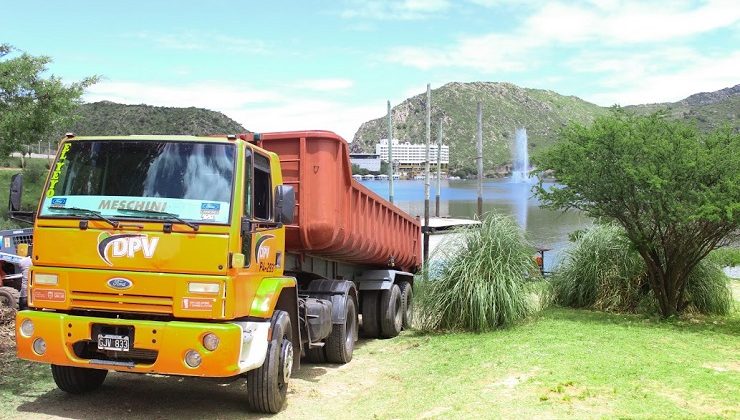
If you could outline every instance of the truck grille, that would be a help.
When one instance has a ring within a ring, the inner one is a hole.
[[[174,311],[172,310],[173,300],[171,297],[166,297],[135,295],[124,295],[117,293],[99,293],[76,291],[71,291],[71,304],[73,308],[80,309],[108,311],[115,311],[138,312],[153,313],[170,315]]]

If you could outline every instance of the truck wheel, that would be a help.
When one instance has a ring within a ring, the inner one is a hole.
[[[346,302],[345,321],[343,324],[334,324],[330,335],[326,338],[325,351],[327,361],[331,363],[337,363],[344,364],[351,361],[355,342],[357,338],[357,312],[355,306],[354,299],[349,295]]]
[[[277,310],[273,314],[271,324],[272,338],[269,343],[264,363],[260,368],[247,372],[248,404],[251,410],[263,413],[278,413],[283,407],[286,397],[289,379],[293,363],[293,351],[291,322],[288,312]]]
[[[399,287],[401,291],[402,311],[403,315],[402,324],[404,330],[411,328],[411,326],[413,319],[413,293],[412,286],[410,282],[403,281],[399,283]]]
[[[397,336],[400,332],[402,328],[403,320],[401,293],[399,286],[395,283],[390,289],[382,291],[380,296],[381,332],[381,337],[386,338],[391,338]]]
[[[379,306],[378,297],[379,299],[379,291],[371,290],[371,291],[362,291],[362,320],[363,336],[369,338],[375,338],[379,337],[380,333]]]
[[[8,308],[17,309],[19,308],[18,304],[20,295],[19,291],[11,287],[5,286],[0,287],[0,308]]]
[[[80,394],[92,391],[100,387],[108,374],[108,370],[54,365],[53,363],[51,367],[53,378],[59,389],[71,394]]]

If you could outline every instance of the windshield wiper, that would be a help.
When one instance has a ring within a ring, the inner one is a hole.
[[[100,212],[84,208],[74,207],[50,207],[49,210],[54,211],[77,212],[83,215],[92,216],[96,219],[105,221],[106,222],[115,228],[118,228],[119,222],[110,219],[102,215]],[[69,214],[75,216],[80,216],[82,215],[76,214]]]
[[[181,218],[177,214],[159,211],[151,210],[144,210],[132,209],[118,208],[117,211],[127,213],[147,215],[159,216],[171,221],[173,220],[186,225],[191,228],[195,231],[199,231],[199,225],[185,220]]]

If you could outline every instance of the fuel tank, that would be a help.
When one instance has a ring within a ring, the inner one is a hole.
[[[337,134],[328,131],[262,132],[258,145],[279,155],[284,184],[294,187],[296,194],[295,222],[286,228],[286,248],[288,252],[303,253],[343,262],[415,272],[421,264],[421,225],[417,220],[353,179],[347,142]]]

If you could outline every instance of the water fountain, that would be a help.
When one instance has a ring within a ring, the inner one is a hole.
[[[525,128],[518,128],[516,131],[513,153],[512,181],[516,183],[528,183],[532,180],[529,175],[529,167],[528,144],[527,133]]]

